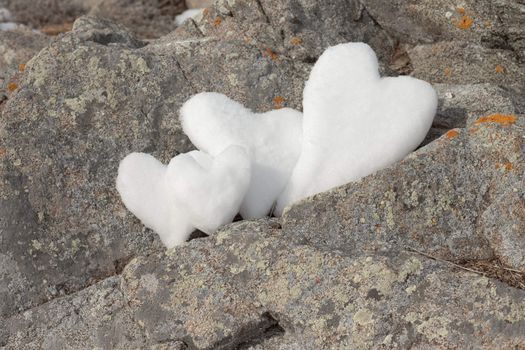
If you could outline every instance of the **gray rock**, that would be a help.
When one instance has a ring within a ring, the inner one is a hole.
[[[70,26],[78,17],[88,14],[107,18],[129,27],[142,38],[157,38],[175,29],[174,17],[186,9],[185,0],[171,0],[167,1],[159,0],[152,1],[132,0],[56,0],[46,1],[24,0],[0,0],[0,7],[8,8],[13,14],[16,21],[53,35],[70,30]]]
[[[157,38],[172,31],[176,28],[174,21],[175,16],[184,11],[186,7],[184,0],[171,0],[167,1],[161,0],[146,1],[140,0],[107,0],[103,1],[99,1],[89,10],[89,15],[105,17],[132,28],[134,32],[144,38]]]
[[[0,305],[0,315],[8,316],[60,296],[72,293],[117,272],[132,257],[162,248],[155,234],[147,230],[124,208],[115,190],[114,181],[119,160],[132,151],[148,152],[165,161],[179,153],[189,151],[193,147],[181,132],[177,110],[191,94],[203,91],[222,92],[258,111],[274,109],[276,97],[284,97],[284,105],[300,108],[302,88],[311,66],[308,62],[294,60],[285,52],[267,52],[268,42],[283,43],[281,35],[274,25],[281,14],[271,5],[264,9],[249,2],[227,3],[233,16],[226,16],[219,26],[209,23],[210,18],[225,12],[224,8],[213,9],[196,24],[194,33],[182,30],[146,45],[120,26],[90,17],[78,19],[72,32],[59,38],[30,61],[20,87],[5,106],[0,127],[0,179],[1,257],[9,264],[2,271],[0,297],[7,302]],[[377,33],[381,31],[373,21],[357,20],[353,27],[362,29],[333,36],[331,29],[319,21],[305,22],[303,37],[306,43],[329,45],[339,41],[361,40],[365,32]],[[312,2],[321,19],[337,14],[333,23],[345,23],[351,19],[346,1],[327,8]],[[260,24],[257,35],[248,40],[228,32],[226,28],[246,28],[253,23]],[[287,13],[303,12],[290,5]],[[322,52],[322,48],[317,48],[314,54]]]
[[[525,83],[525,73],[514,52],[507,50],[487,48],[483,46],[465,42],[453,41],[419,45],[407,51],[409,55],[413,69],[412,76],[433,83],[458,84],[475,84],[488,83],[505,87],[516,86],[522,90]]]
[[[211,238],[196,240],[167,252],[134,259],[125,269],[120,280],[114,277],[72,296],[58,300],[10,319],[8,329],[12,331],[6,340],[7,348],[30,348],[34,344],[68,345],[78,349],[109,346],[113,348],[136,347],[168,348],[166,343],[178,348],[186,347],[198,349],[245,349],[418,348],[508,348],[524,346],[525,292],[505,285],[500,282],[407,252],[384,255],[364,252],[358,256],[350,257],[334,252],[324,252],[311,246],[294,245],[269,221],[234,224]],[[19,329],[26,329],[27,337],[19,335]],[[48,318],[50,314],[57,315],[53,320]]]
[[[186,0],[185,3],[187,8],[190,9],[200,8],[204,8],[212,6],[213,1],[209,0]]]
[[[468,260],[488,260],[497,258],[508,263],[515,262],[510,267],[525,268],[518,256],[524,253],[517,240],[521,234],[517,232],[524,222],[522,216],[513,217],[511,225],[498,226],[498,235],[486,234],[480,219],[485,215],[487,222],[494,222],[494,214],[500,212],[509,213],[496,221],[508,219],[515,210],[519,211],[519,197],[509,201],[499,199],[509,191],[521,191],[524,187],[525,128],[514,125],[507,126],[496,123],[475,123],[471,128],[454,130],[411,155],[401,162],[367,177],[328,192],[316,195],[290,207],[283,215],[283,230],[291,240],[329,250],[338,250],[352,256],[364,251],[386,251],[412,248],[441,258],[455,261]],[[513,253],[504,247],[514,241]],[[523,124],[523,119],[516,118],[516,123]],[[500,123],[505,124],[504,117]]]
[[[0,31],[0,109],[8,96],[13,92],[18,83],[21,75],[25,69],[25,63],[27,62],[50,42],[49,38],[41,34],[25,29],[21,29],[10,31]]]
[[[434,140],[440,137],[451,129],[458,128],[464,128],[468,125],[472,125],[475,121],[481,117],[496,114],[516,115],[525,113],[525,111],[513,97],[516,93],[500,87],[488,84],[455,85],[443,84],[435,84],[434,87],[438,93],[439,101],[438,110],[433,122],[432,127],[423,145],[425,145]]]
[[[513,269],[525,269],[524,227],[525,101],[523,94],[524,73],[520,65],[521,5],[503,1],[466,2],[465,11],[475,21],[468,31],[449,26],[452,20],[437,16],[444,2],[410,1],[389,13],[389,4],[373,0],[320,2],[312,0],[259,1],[217,0],[212,8],[161,39],[142,41],[118,24],[87,16],[76,21],[72,32],[59,37],[29,61],[0,117],[0,346],[9,349],[31,348],[276,349],[370,348],[525,348],[525,293],[497,280],[462,270],[449,263],[432,260],[425,255],[459,262],[498,261]],[[131,151],[146,151],[164,161],[193,147],[181,132],[177,110],[190,95],[203,91],[220,91],[260,112],[275,108],[277,96],[285,100],[284,105],[300,109],[303,85],[315,60],[326,47],[343,41],[367,41],[378,53],[383,71],[408,72],[437,84],[441,106],[434,126],[440,136],[447,128],[462,127],[429,144],[400,163],[362,180],[300,202],[286,213],[283,222],[273,219],[233,224],[212,237],[197,239],[166,253],[157,238],[124,208],[115,190],[114,181],[119,160]],[[170,12],[148,20],[162,2],[152,1],[153,13],[135,1],[102,2],[98,11],[117,11],[122,4],[132,5],[121,19],[143,35],[157,24],[160,32],[168,32]],[[506,117],[492,117],[502,125],[478,118],[496,113],[516,115],[514,124]],[[497,19],[494,29],[478,27],[484,17]],[[84,1],[87,12],[96,4]],[[414,22],[421,30],[407,31]]]
[[[492,48],[498,48],[512,51],[525,60],[525,18],[523,14],[525,10],[525,3],[511,0],[483,1],[471,0],[455,3],[445,0],[410,0],[406,1],[396,0],[387,2],[379,0],[364,0],[363,2],[369,12],[376,21],[393,36],[407,42],[414,44],[431,43],[441,41],[461,41],[480,44]]]
[[[3,337],[0,333],[0,346],[5,350],[18,349],[94,349],[115,349],[144,348],[146,341],[146,336],[138,324],[134,320],[119,286],[121,282],[120,277],[111,277],[74,295],[58,299],[10,318],[6,322]]]

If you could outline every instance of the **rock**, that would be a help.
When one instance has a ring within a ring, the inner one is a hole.
[[[264,221],[236,224],[209,238],[197,240],[168,252],[134,259],[125,269],[120,278],[114,277],[71,296],[47,304],[8,320],[9,335],[4,341],[6,349],[27,348],[34,344],[68,345],[76,348],[111,347],[117,349],[126,347],[152,347],[173,344],[175,349],[185,346],[197,349],[275,349],[290,348],[313,349],[348,348],[389,348],[438,347],[511,348],[525,345],[525,338],[522,328],[525,318],[525,292],[505,285],[497,281],[410,253],[380,254],[364,252],[352,257],[292,243],[278,230],[273,221]],[[27,338],[14,332],[26,328]]]
[[[284,56],[295,60],[313,64],[324,50],[329,46],[350,41],[365,41],[375,50],[382,61],[389,59],[395,43],[370,17],[359,1],[355,0],[348,1],[342,0],[332,1],[329,7],[315,0],[257,1],[239,1],[217,0],[214,8],[209,9],[196,24],[200,31],[209,37],[219,37],[223,40],[238,39],[240,33],[245,41],[252,45],[258,45],[263,54],[274,59],[278,59]],[[338,32],[332,29],[339,28]]]
[[[132,28],[134,32],[143,38],[157,38],[175,29],[174,18],[186,8],[184,0],[174,0],[166,1],[158,0],[152,1],[130,0],[112,0],[108,1],[90,0],[61,0],[45,1],[23,0],[0,0],[0,6],[11,10],[17,22],[23,23],[51,35],[55,35],[72,30],[70,26],[78,17],[88,14],[107,18]]]
[[[186,0],[185,3],[187,8],[190,9],[195,9],[206,8],[212,6],[213,1],[209,0]]]
[[[515,52],[521,59],[525,59],[525,16],[523,16],[524,4],[512,0],[486,1],[467,0],[457,4],[446,0],[413,0],[405,1],[397,0],[386,2],[378,0],[364,0],[365,7],[374,19],[393,36],[406,43],[416,44],[431,43],[442,41],[462,41],[478,44],[482,44],[487,47],[505,49]]]
[[[505,87],[516,86],[522,90],[525,83],[525,73],[515,55],[512,51],[488,48],[475,44],[460,42],[438,42],[440,43],[420,45],[408,50],[409,55],[413,69],[411,76],[434,83],[459,84],[474,84],[489,83]]]
[[[5,286],[0,295],[7,302],[0,305],[0,315],[7,317],[57,297],[73,293],[115,273],[132,257],[161,249],[156,235],[145,229],[123,206],[116,192],[114,182],[119,161],[132,151],[148,152],[165,162],[178,153],[191,150],[192,146],[182,133],[178,120],[178,109],[191,95],[201,91],[214,91],[228,95],[256,111],[265,111],[275,108],[275,99],[280,96],[286,106],[300,108],[302,87],[311,67],[311,63],[292,60],[286,51],[271,55],[266,49],[269,42],[282,43],[282,37],[267,18],[277,10],[269,6],[267,14],[252,3],[238,2],[228,8],[237,16],[225,18],[224,25],[217,28],[203,17],[193,33],[178,31],[146,45],[120,26],[90,17],[80,18],[73,27],[73,31],[58,38],[29,62],[19,88],[5,105],[0,126],[0,226],[3,231],[0,247],[0,257],[6,264],[0,272],[0,282]],[[305,42],[331,44],[335,41],[361,40],[363,31],[380,31],[372,21],[357,21],[354,25],[362,30],[345,32],[345,36],[329,36],[330,28],[315,20],[304,34]],[[225,32],[225,28],[247,28],[252,20],[260,24],[261,32],[250,40]],[[337,13],[336,21],[350,21],[346,2],[339,2],[339,9],[318,7],[320,19]],[[209,11],[208,16],[220,12],[216,9]]]
[[[25,64],[51,41],[44,35],[25,29],[11,31],[0,31],[0,108],[9,95],[17,88],[20,76],[25,69]]]
[[[158,40],[142,40],[120,25],[90,16],[77,20],[71,32],[41,43],[35,38],[19,39],[27,51],[25,72],[15,74],[17,86],[2,107],[0,123],[0,347],[8,349],[32,348],[273,349],[374,348],[525,348],[525,288],[521,278],[516,284],[495,273],[471,273],[455,265],[501,264],[507,271],[524,269],[524,208],[525,100],[523,92],[521,2],[466,1],[464,15],[452,8],[443,13],[444,1],[411,0],[407,2],[286,0],[282,1],[216,0],[214,6]],[[319,54],[329,45],[364,40],[378,52],[383,71],[408,73],[435,83],[440,95],[440,109],[433,128],[437,135],[445,134],[401,162],[357,182],[312,197],[290,208],[282,221],[270,219],[232,224],[212,237],[199,238],[166,253],[157,238],[125,209],[116,193],[114,181],[119,160],[134,150],[151,153],[163,161],[194,148],[180,130],[177,110],[188,97],[203,90],[221,92],[260,113],[275,108],[277,99],[285,106],[301,109],[303,83]],[[111,13],[144,36],[169,32],[172,6],[162,13],[160,0],[146,6],[130,0],[110,2],[72,1],[57,25],[99,6],[97,11]],[[36,27],[53,23],[60,0],[47,8],[38,1],[33,10],[24,12],[31,0],[0,0],[0,8],[8,4],[16,17],[21,13]],[[6,54],[0,55],[0,68],[14,73],[19,64],[2,40]],[[449,24],[468,15],[474,22],[465,30]],[[479,25],[486,17],[494,22],[494,27]],[[123,15],[117,13],[122,5],[130,5]]]
[[[130,28],[139,35],[144,38],[157,38],[172,31],[176,28],[174,21],[175,16],[184,11],[186,7],[184,0],[172,0],[168,1],[158,0],[151,1],[133,0],[109,0],[97,2],[88,13],[94,16],[102,16],[113,20]]]
[[[519,191],[524,188],[525,140],[524,117],[515,119],[518,125],[506,125],[505,118],[495,120],[501,123],[476,123],[468,129],[456,129],[411,155],[401,162],[362,179],[325,193],[319,194],[294,205],[283,215],[283,229],[288,239],[304,244],[313,245],[321,249],[341,251],[351,256],[363,251],[382,251],[415,249],[440,258],[455,261],[499,259],[506,262],[519,262],[509,267],[523,268],[521,259],[516,257],[522,254],[519,229],[524,222],[522,214],[515,217],[511,214],[519,209],[519,197],[509,201],[500,199],[509,191]],[[511,223],[503,227],[498,226],[498,235],[494,235],[492,226],[484,228],[480,221],[482,217],[493,218],[496,212],[506,213],[500,220],[513,216]],[[514,252],[509,252],[508,244],[514,245]]]
[[[480,116],[486,116],[499,113],[511,115],[520,114],[524,114],[525,110],[514,97],[515,93],[509,90],[494,85],[486,84],[454,85],[446,84],[435,84],[434,87],[438,93],[439,99],[438,110],[433,123],[432,128],[423,144],[423,146],[440,137],[451,129],[458,128],[464,128],[468,125],[472,125]]]
[[[19,89],[4,106],[0,131],[0,227],[2,234],[0,257],[9,264],[0,266],[0,297],[7,302],[0,304],[0,315],[10,315],[61,295],[72,293],[114,273],[133,255],[162,247],[153,234],[145,230],[122,205],[115,190],[116,172],[120,159],[134,150],[151,151],[165,160],[178,152],[191,149],[189,142],[183,137],[176,119],[177,104],[189,96],[192,91],[180,69],[171,58],[165,59],[129,46],[136,41],[118,31],[109,36],[106,30],[93,25],[92,21],[82,20],[74,32],[54,42],[29,62]]]
[[[59,299],[27,311],[8,319],[4,329],[7,334],[0,334],[0,345],[4,349],[86,349],[91,348],[110,349],[143,348],[146,342],[146,336],[140,327],[133,319],[119,286],[122,280],[117,276],[113,276],[74,295]]]

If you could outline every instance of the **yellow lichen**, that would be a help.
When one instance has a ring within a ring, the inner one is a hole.
[[[485,116],[480,118],[473,124],[477,125],[485,123],[496,123],[500,124],[504,126],[508,126],[514,124],[516,121],[516,117],[512,115],[493,114],[495,115]]]
[[[450,68],[445,68],[444,71],[445,76],[450,77],[452,74],[452,69]]]

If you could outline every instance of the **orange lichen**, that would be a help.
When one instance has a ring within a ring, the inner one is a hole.
[[[220,26],[222,22],[222,18],[220,17],[216,17],[214,21],[213,20],[213,25],[214,27],[218,27]]]
[[[480,118],[473,124],[478,125],[484,123],[496,123],[500,124],[504,126],[508,126],[514,124],[516,121],[516,117],[512,115],[493,114],[495,115],[486,116]]]
[[[509,162],[505,163],[496,163],[496,169],[500,169],[500,168],[504,167],[506,171],[510,171],[514,169],[513,163]]]
[[[12,82],[7,85],[7,88],[10,93],[11,92],[16,91],[14,90],[18,89],[18,85],[16,83]]]
[[[1,157],[5,156],[7,152],[4,148],[0,148],[0,157]]]
[[[278,56],[272,49],[268,48],[264,51],[263,56],[268,57],[273,60],[275,60],[279,57]]]
[[[495,71],[496,73],[500,74],[505,72],[505,71],[504,67],[498,64],[497,66],[496,64]]]
[[[51,24],[47,25],[39,30],[45,34],[53,36],[59,35],[59,34],[71,31],[73,27],[73,23],[65,23],[61,24]]]
[[[452,74],[452,69],[450,68],[445,68],[444,71],[444,75],[448,77],[450,77]]]
[[[446,135],[447,138],[450,139],[456,138],[459,134],[459,132],[455,130],[451,130],[447,132]]]
[[[466,13],[465,9],[462,7],[457,7],[456,10],[456,12],[462,15],[465,15]]]
[[[293,37],[290,41],[290,43],[293,45],[297,45],[295,46],[302,44],[302,42],[303,42],[301,38],[297,37]]]
[[[456,27],[460,28],[458,29],[463,29],[465,30],[471,28],[474,22],[472,18],[466,15],[464,15],[460,20],[455,22]]]
[[[273,99],[274,104],[275,108],[278,109],[283,108],[283,103],[284,105],[285,99],[281,96],[278,96]]]
[[[25,72],[26,66],[25,64],[19,64],[19,72],[23,72],[21,73]]]

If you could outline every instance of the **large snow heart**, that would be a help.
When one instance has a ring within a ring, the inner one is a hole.
[[[286,184],[298,159],[301,148],[302,120],[302,114],[292,109],[286,108],[259,114],[254,113],[240,104],[221,94],[215,93],[202,93],[193,97],[185,103],[181,110],[181,120],[184,131],[197,148],[212,155],[216,155],[231,145],[241,145],[247,149],[252,162],[252,172],[250,186],[241,206],[240,213],[246,219],[263,217],[269,213]]]
[[[380,78],[377,58],[374,52],[368,45],[361,43],[349,43],[332,47],[326,50],[315,65],[306,84],[303,96],[303,139],[302,152],[284,192],[280,197],[275,211],[279,215],[286,206],[303,198],[358,179],[401,160],[421,143],[431,126],[437,107],[437,95],[431,85],[423,81],[409,77]]]
[[[163,243],[169,248],[184,242],[196,228],[208,233],[213,233],[220,226],[232,221],[248,188],[250,179],[250,161],[244,149],[238,146],[230,147],[214,158],[204,153],[196,151],[174,157],[167,167],[150,155],[141,153],[132,153],[122,160],[119,167],[117,179],[117,189],[126,207],[148,227],[158,233]]]

